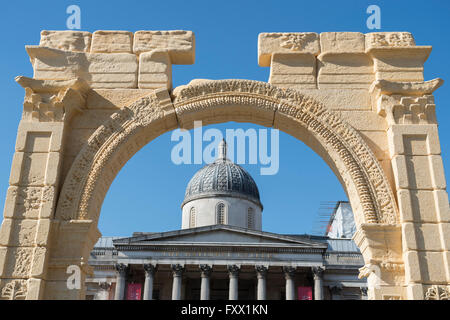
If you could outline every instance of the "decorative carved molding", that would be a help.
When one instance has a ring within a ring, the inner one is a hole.
[[[444,80],[437,78],[432,80],[427,81],[415,82],[398,82],[386,80],[377,80],[373,82],[369,90],[371,92],[377,96],[384,95],[393,95],[391,94],[400,95],[416,95],[414,96],[430,95],[444,83]]]
[[[258,110],[275,112],[293,119],[301,126],[306,128],[324,144],[338,154],[346,168],[345,173],[350,175],[357,191],[366,223],[384,223],[393,224],[397,222],[396,202],[384,173],[373,153],[359,134],[336,115],[331,113],[320,103],[293,90],[283,89],[261,82],[245,80],[222,80],[220,81],[204,81],[194,85],[185,86],[174,91],[175,98],[174,103],[177,116],[188,113],[211,109],[223,105],[237,105],[250,106]],[[104,168],[122,144],[128,141],[145,127],[157,120],[163,120],[166,115],[165,111],[173,107],[167,100],[161,105],[163,100],[152,93],[112,115],[109,121],[96,130],[75,160],[66,178],[59,199],[56,217],[64,219],[91,219],[96,221],[99,207],[91,208],[91,200],[96,196],[95,192]]]
[[[26,121],[37,122],[60,122],[69,120],[75,112],[80,112],[85,104],[86,94],[90,87],[81,79],[66,80],[62,81],[54,80],[37,80],[21,76],[22,77],[16,77],[16,81],[25,88],[24,109],[22,119]]]
[[[318,280],[323,278],[323,276],[325,269],[322,267],[312,267],[311,269],[314,276],[314,280]]]
[[[217,81],[204,81],[194,84],[178,88],[173,91],[175,108],[178,118],[187,113],[192,113],[222,105],[246,105],[257,109],[276,112],[294,119],[302,126],[321,139],[328,149],[333,149],[339,154],[356,186],[366,222],[371,223],[379,223],[396,224],[398,217],[395,199],[382,169],[373,153],[358,133],[338,117],[327,110],[324,106],[313,99],[294,90],[278,88],[269,84],[261,82],[244,80],[221,80]]]
[[[143,266],[145,273],[146,276],[153,275],[154,275],[157,270],[157,266],[152,264],[144,264]]]
[[[377,109],[378,115],[385,116],[389,125],[400,124],[437,124],[435,113],[434,95],[425,95],[420,97],[410,96],[406,96],[402,97],[398,96],[390,96],[382,95],[379,99],[377,105]]]
[[[10,300],[23,300],[26,298],[27,290],[27,281],[25,280],[20,280],[16,279],[18,280],[13,280],[9,282],[2,288],[1,295],[2,298]]]
[[[237,277],[239,276],[240,268],[240,266],[236,265],[228,265],[227,267],[228,273],[229,271],[230,276]]]
[[[283,266],[282,269],[285,275],[286,280],[287,279],[291,279],[295,276],[296,268],[297,267],[287,266]]]
[[[257,265],[256,264],[255,269],[257,273],[257,277],[260,278],[265,278],[267,274],[268,270],[268,267],[263,265]]]
[[[283,48],[289,49],[293,51],[299,51],[304,48],[305,44],[308,42],[313,41],[317,39],[316,35],[312,33],[291,33],[287,34],[282,34],[281,38],[282,42],[281,41],[280,46]]]
[[[125,264],[121,263],[117,263],[116,265],[115,263],[115,268],[119,275],[121,276],[125,276],[128,270],[128,266]]]
[[[174,277],[181,277],[185,269],[183,265],[177,264],[172,264],[171,267],[173,274]]]
[[[169,108],[167,100],[157,99],[158,90],[155,90],[153,93],[138,100],[129,106],[113,114],[107,122],[96,130],[75,160],[68,174],[62,189],[58,203],[56,216],[64,220],[98,218],[89,216],[88,206],[93,192],[99,183],[98,178],[101,174],[103,169],[121,144],[153,121],[164,118],[165,114]]]
[[[425,300],[450,300],[450,286],[436,285],[434,285],[429,288],[425,294]]]
[[[210,265],[205,264],[201,264],[200,266],[199,264],[199,268],[201,271],[201,276],[204,277],[209,277],[212,271],[212,266]]]

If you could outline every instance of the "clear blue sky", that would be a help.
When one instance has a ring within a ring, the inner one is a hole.
[[[195,78],[219,79],[240,78],[268,81],[269,69],[257,66],[257,37],[260,32],[308,32],[347,31],[372,32],[366,28],[366,9],[371,3],[381,7],[381,31],[411,31],[418,45],[433,45],[433,50],[425,66],[425,80],[438,77],[450,81],[450,66],[449,60],[450,2],[437,0],[419,1],[282,1],[212,1],[111,1],[3,1],[0,12],[0,26],[3,31],[0,59],[0,88],[2,96],[2,106],[0,150],[0,202],[3,207],[19,120],[21,116],[24,91],[13,79],[18,75],[32,76],[32,68],[24,48],[28,44],[38,44],[41,30],[62,30],[66,28],[66,7],[74,3],[81,7],[81,28],[86,31],[105,30],[166,30],[181,29],[194,31],[196,36],[196,63],[190,66],[175,66],[173,72],[174,86],[185,84]],[[170,141],[169,133],[153,141],[139,152],[127,163],[111,186],[103,205],[99,226],[104,235],[129,235],[134,231],[161,231],[180,228],[180,207],[187,182],[201,165],[176,166],[170,160],[170,152],[175,143]],[[280,132],[280,172],[273,176],[261,176],[257,165],[245,166],[257,182],[265,209],[263,213],[263,229],[283,233],[310,233],[321,201],[346,200],[345,192],[331,171],[321,159],[299,141]],[[450,96],[449,83],[445,84],[435,93],[442,151],[447,180],[450,181]],[[214,127],[221,129],[239,127],[246,129],[259,126],[228,123]]]

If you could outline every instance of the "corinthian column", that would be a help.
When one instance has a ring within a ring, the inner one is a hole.
[[[151,264],[145,264],[143,265],[145,272],[145,278],[144,289],[143,300],[152,300],[153,286],[154,278],[154,274],[156,271],[156,266]]]
[[[179,264],[174,264],[173,266],[172,264],[173,277],[172,298],[172,300],[179,300],[182,298],[181,297],[182,275],[184,270],[183,266]]]
[[[291,266],[284,266],[283,269],[285,275],[286,285],[286,300],[295,300],[295,272],[296,268]]]
[[[262,265],[259,265],[255,267],[256,269],[258,282],[257,283],[257,300],[266,300],[266,277],[268,268],[267,267]]]
[[[229,267],[228,265],[229,277],[229,300],[238,300],[238,279],[239,275],[240,267],[236,265],[230,265]]]
[[[199,267],[201,271],[201,290],[200,299],[203,300],[209,300],[210,298],[210,277],[212,269],[213,268],[209,265],[203,264],[205,265],[200,265]]]
[[[323,280],[323,276],[324,268],[320,267],[314,267],[313,266],[312,271],[314,275],[314,299],[317,300],[323,300],[323,286],[322,284]]]
[[[124,300],[125,293],[126,277],[128,266],[122,263],[118,263],[120,264],[115,264],[115,268],[117,273],[116,280],[115,296],[115,300]]]

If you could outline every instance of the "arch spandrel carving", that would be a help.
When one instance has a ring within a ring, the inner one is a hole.
[[[112,115],[109,121],[96,130],[75,160],[65,180],[58,203],[56,217],[65,220],[78,220],[89,219],[97,221],[102,201],[110,184],[122,165],[147,142],[159,135],[176,127],[170,120],[171,128],[167,127],[167,117],[177,117],[179,126],[189,128],[194,120],[221,122],[232,121],[242,121],[273,125],[277,121],[277,127],[283,131],[287,131],[288,121],[305,129],[332,155],[332,159],[341,174],[347,176],[340,180],[355,190],[357,194],[349,195],[356,207],[360,207],[363,214],[362,222],[369,223],[396,224],[398,220],[396,202],[384,173],[373,153],[358,133],[336,115],[331,113],[322,105],[313,99],[294,90],[282,89],[266,83],[247,80],[219,80],[217,81],[202,81],[175,89],[172,94],[173,108],[166,98],[161,99],[155,93],[140,99],[129,106]],[[120,164],[112,168],[114,172],[106,174],[105,170],[114,160]],[[133,144],[133,140],[143,136],[142,142]],[[102,182],[107,174],[109,178]],[[241,110],[238,115],[234,110]]]

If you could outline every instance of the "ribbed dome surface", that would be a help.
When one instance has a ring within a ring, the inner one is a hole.
[[[218,159],[214,162],[204,167],[197,172],[190,181],[186,189],[185,197],[183,204],[191,200],[212,196],[229,196],[243,198],[252,201],[262,207],[257,186],[251,175],[240,166],[223,157]]]

